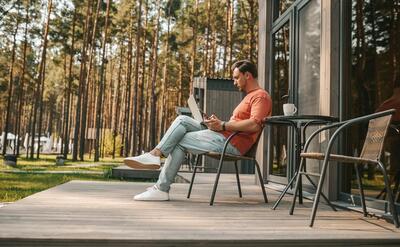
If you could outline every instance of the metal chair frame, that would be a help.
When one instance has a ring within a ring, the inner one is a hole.
[[[386,190],[388,191],[388,201],[391,215],[392,215],[394,224],[398,229],[399,225],[399,221],[397,212],[394,204],[392,191],[391,191],[387,174],[384,166],[380,160],[380,155],[382,150],[381,146],[375,161],[375,159],[365,158],[362,153],[360,158],[349,156],[337,155],[331,154],[332,149],[335,141],[341,132],[348,127],[382,117],[389,116],[388,122],[395,111],[396,110],[393,109],[384,111],[356,118],[326,126],[312,133],[306,142],[303,153],[301,154],[302,158],[300,163],[299,174],[297,178],[296,185],[290,210],[290,214],[292,215],[294,210],[297,194],[300,184],[300,179],[302,175],[310,175],[320,177],[316,193],[313,204],[312,211],[310,218],[309,226],[312,227],[314,223],[322,190],[322,188],[325,178],[329,161],[340,161],[350,163],[354,163],[358,182],[361,199],[361,204],[363,211],[363,215],[367,216],[363,187],[361,181],[361,177],[359,173],[358,166],[365,163],[377,165],[381,170],[384,177]],[[313,138],[323,131],[328,130],[336,127],[337,129],[330,138],[329,142],[324,154],[320,155],[318,158],[314,157],[306,157],[312,153],[307,153],[307,150]],[[322,170],[320,174],[312,174],[304,172],[305,162],[307,158],[323,160]],[[382,140],[385,137],[389,123],[387,124]],[[366,142],[369,136],[367,132]],[[366,145],[364,144],[364,150]]]
[[[198,164],[200,160],[200,156],[204,155],[215,159],[219,159],[219,163],[211,197],[209,205],[213,205],[217,188],[218,186],[219,179],[223,165],[224,161],[235,161],[236,178],[239,196],[241,199],[242,195],[239,174],[237,163],[237,161],[242,160],[250,160],[254,161],[256,168],[265,203],[268,203],[267,195],[264,187],[263,178],[261,174],[261,170],[257,161],[255,157],[256,150],[258,145],[259,139],[263,131],[261,130],[256,142],[255,142],[250,150],[243,156],[237,155],[226,154],[226,150],[229,143],[234,137],[241,132],[235,132],[228,137],[224,145],[222,153],[211,152],[200,154],[196,157],[196,161],[193,170],[191,181],[188,192],[187,198],[190,198],[191,193],[196,173],[197,169],[201,168]]]

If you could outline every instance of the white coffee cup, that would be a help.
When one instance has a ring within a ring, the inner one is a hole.
[[[283,104],[283,111],[285,116],[293,116],[297,111],[297,109],[295,105],[291,103],[285,103],[287,104]]]

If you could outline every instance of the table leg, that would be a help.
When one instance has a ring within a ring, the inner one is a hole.
[[[298,174],[298,172],[296,172],[292,178],[281,193],[278,199],[275,203],[273,207],[272,208],[274,211],[279,204],[287,192],[290,187],[292,187],[292,185],[296,178]]]
[[[303,137],[301,127],[301,122],[299,122],[296,127],[295,129],[296,135],[295,154],[295,164],[296,174],[297,174],[302,171],[299,171],[300,167],[300,161],[301,157],[300,156],[302,148],[303,142]],[[299,204],[303,204],[302,183],[302,176],[300,176],[299,181],[299,195],[298,193],[299,199]]]
[[[295,158],[293,161],[295,165],[295,172],[293,176],[289,182],[281,193],[278,199],[275,203],[272,209],[275,210],[289,189],[290,188],[292,188],[293,183],[296,179],[298,175],[299,171],[299,166],[300,156],[302,141],[301,128],[301,124],[297,126],[297,125],[292,124],[293,128],[296,133],[296,137],[295,152]],[[302,184],[301,177],[300,175],[299,200],[299,204],[303,204],[302,189]]]

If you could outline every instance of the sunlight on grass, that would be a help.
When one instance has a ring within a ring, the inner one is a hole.
[[[0,157],[0,170],[7,171],[16,170],[28,173],[12,173],[0,172],[0,202],[12,202],[41,191],[52,187],[75,179],[84,180],[118,180],[111,178],[111,169],[122,164],[124,158],[120,157],[114,159],[107,157],[102,159],[98,162],[93,162],[93,159],[89,160],[89,155],[84,156],[85,161],[77,161],[73,162],[69,160],[62,166],[56,165],[56,160],[57,154],[41,154],[39,159],[29,159],[23,154],[18,157],[18,158],[16,167],[11,167],[4,164],[3,157]],[[34,174],[35,171],[72,171],[76,172],[85,171],[94,171],[101,172],[101,174]],[[69,156],[67,157],[70,159],[73,157]]]
[[[70,170],[74,171],[77,170],[100,171],[110,167],[115,167],[122,164],[123,160],[123,157],[118,157],[114,159],[107,157],[103,158],[98,162],[94,162],[93,160],[89,160],[89,155],[85,155],[84,161],[71,161],[72,156],[68,156],[69,160],[66,161],[64,166],[56,166],[56,160],[57,154],[42,154],[39,159],[29,159],[24,155],[20,155],[18,158],[16,169],[28,171],[32,171],[61,170]],[[11,170],[15,168],[4,165],[3,159],[0,159],[0,170]],[[80,165],[83,164],[97,164],[97,166],[87,167],[70,167],[73,166]]]
[[[84,175],[73,174],[69,175],[59,174],[20,174],[0,173],[0,202],[12,202],[23,198],[30,195],[52,187],[75,179],[86,180],[109,180],[107,177],[107,179],[102,175]]]

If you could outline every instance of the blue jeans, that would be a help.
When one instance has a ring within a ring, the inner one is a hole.
[[[216,152],[222,152],[227,138],[218,132],[207,129],[197,121],[190,117],[181,115],[177,117],[167,131],[156,148],[160,150],[165,157],[167,157],[164,165],[161,170],[159,178],[156,184],[157,188],[163,191],[168,192],[179,170],[181,165],[185,158],[185,153],[200,154],[211,151]],[[227,147],[226,153],[237,155],[241,153],[233,146],[230,143]]]

